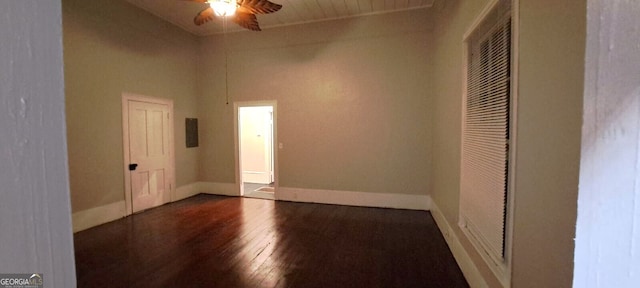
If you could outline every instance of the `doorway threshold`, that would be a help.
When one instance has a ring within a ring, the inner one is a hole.
[[[264,184],[248,183],[244,183],[244,197],[253,198],[275,200],[275,195],[273,189],[274,189],[272,184]]]

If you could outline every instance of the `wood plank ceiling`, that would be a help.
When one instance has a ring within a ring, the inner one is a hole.
[[[432,7],[435,0],[270,0],[275,3],[282,4],[283,8],[274,14],[258,15],[258,21],[263,29],[273,27],[332,20],[376,14],[388,13],[407,10],[427,8]],[[208,4],[177,0],[125,0],[195,35],[204,36],[223,32],[222,20],[218,18],[211,22],[197,27],[193,22],[194,16],[201,10],[206,8]],[[227,32],[243,31],[243,29],[230,22],[227,28]]]

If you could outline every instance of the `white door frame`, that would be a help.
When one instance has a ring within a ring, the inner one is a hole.
[[[236,194],[242,196],[244,195],[244,190],[242,180],[242,174],[241,155],[239,139],[239,109],[242,107],[246,107],[269,106],[273,107],[273,131],[272,140],[273,144],[272,151],[273,149],[274,177],[275,178],[274,185],[274,195],[275,199],[278,199],[277,194],[279,186],[278,152],[277,129],[277,100],[263,100],[261,101],[246,101],[234,102],[234,135],[235,157]]]
[[[132,213],[132,203],[131,178],[128,165],[130,164],[129,145],[129,115],[128,102],[131,101],[151,103],[156,104],[167,105],[169,110],[169,147],[169,165],[168,169],[169,173],[169,190],[165,189],[165,195],[163,195],[163,204],[174,201],[176,199],[175,190],[175,161],[174,138],[174,125],[173,100],[146,96],[125,92],[122,93],[122,113],[123,135],[123,148],[124,160],[123,164],[125,201],[126,216],[131,215]]]

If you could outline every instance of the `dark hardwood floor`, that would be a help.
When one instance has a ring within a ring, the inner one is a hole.
[[[206,195],[200,195],[143,212],[120,220],[74,234],[76,267],[78,287],[448,287],[468,287],[432,217],[428,212],[272,201],[268,200]]]

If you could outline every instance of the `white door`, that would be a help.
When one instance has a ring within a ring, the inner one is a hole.
[[[133,213],[160,205],[167,202],[170,189],[170,145],[169,106],[165,104],[160,104],[128,100],[129,166],[131,193],[131,205]]]
[[[273,108],[269,106],[263,106],[259,107],[240,107],[239,111],[240,135],[240,149],[242,173],[242,182],[266,184],[273,182],[273,133],[272,122]]]

